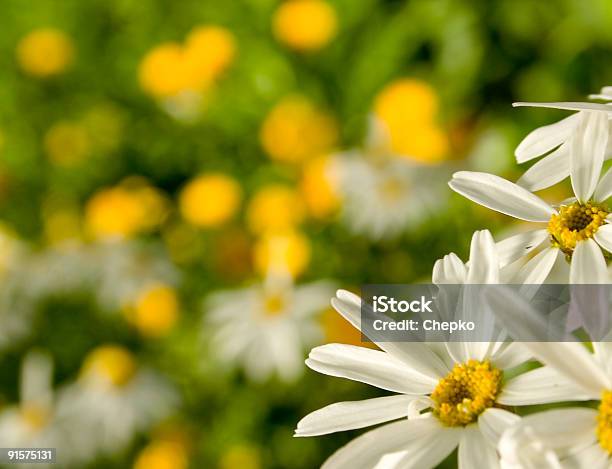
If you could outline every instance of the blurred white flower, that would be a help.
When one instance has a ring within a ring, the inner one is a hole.
[[[29,352],[22,361],[20,381],[20,400],[19,404],[7,407],[0,414],[0,440],[5,447],[28,448],[26,447],[44,448],[63,447],[64,438],[57,420],[52,383],[52,375],[53,365],[50,357],[42,352]]]
[[[370,121],[369,135],[364,149],[351,151],[336,155],[334,159],[334,172],[338,177],[343,209],[343,217],[352,231],[358,234],[363,234],[374,240],[396,236],[403,231],[419,227],[426,219],[445,206],[448,197],[443,185],[446,167],[441,165],[421,164],[401,156],[392,154],[389,148],[388,137],[375,118]]]
[[[540,283],[544,281],[556,263],[559,256],[563,254],[570,260],[569,277],[570,283],[609,283],[604,252],[612,252],[612,229],[610,212],[604,202],[612,193],[612,169],[599,180],[599,174],[589,174],[584,183],[576,193],[577,200],[573,199],[566,201],[556,209],[529,191],[500,177],[485,173],[461,171],[454,174],[449,184],[452,189],[476,203],[521,220],[536,222],[547,223],[547,230],[541,229],[518,235],[502,243],[502,256],[505,261],[504,265],[523,256],[541,246],[549,238],[551,245],[532,260],[529,270],[533,277],[529,283]]]
[[[122,347],[115,345],[105,345],[95,349],[86,357],[79,380],[61,389],[59,393],[57,411],[59,418],[71,422],[70,441],[68,446],[74,459],[84,460],[101,453],[115,453],[125,448],[139,432],[146,430],[153,424],[168,416],[178,403],[177,395],[166,381],[153,372],[139,367],[131,353]]]
[[[316,316],[328,306],[333,287],[327,281],[294,286],[289,276],[268,275],[263,283],[239,290],[214,293],[206,302],[205,326],[203,332],[205,336],[211,335],[211,347],[221,360],[242,365],[250,378],[254,380],[263,380],[276,372],[282,380],[289,381],[296,379],[303,371],[304,349],[319,341],[322,335],[321,326]]]
[[[530,190],[535,191],[554,185],[570,175],[575,192],[580,196],[584,185],[585,174],[599,174],[605,159],[612,158],[612,107],[606,104],[561,102],[557,103],[519,103],[512,104],[516,106],[528,106],[580,111],[556,123],[535,129],[522,140],[514,152],[518,163],[523,163],[544,155],[544,157],[525,172],[516,184]]]
[[[496,448],[501,434],[521,417],[499,407],[559,402],[575,397],[578,388],[549,368],[537,369],[504,381],[502,377],[505,370],[516,367],[529,359],[521,345],[513,343],[459,342],[452,343],[392,342],[383,341],[376,344],[382,351],[340,344],[323,345],[312,350],[306,363],[310,368],[321,373],[362,382],[400,394],[361,401],[336,403],[311,413],[298,423],[295,436],[313,436],[361,428],[395,420],[400,421],[379,427],[357,438],[339,450],[326,461],[323,468],[392,467],[428,468],[436,466],[458,447],[459,468],[500,467]],[[473,238],[469,266],[451,254],[436,264],[434,280],[443,283],[495,283],[499,277],[499,263],[496,247],[489,232],[476,232]],[[355,295],[341,289],[331,303],[343,317],[360,330],[362,301]]]

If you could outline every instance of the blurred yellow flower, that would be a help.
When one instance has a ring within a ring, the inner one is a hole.
[[[94,348],[85,358],[81,371],[81,376],[84,378],[102,379],[112,385],[119,386],[126,384],[134,375],[137,367],[135,358],[130,351],[121,346],[109,344]]]
[[[250,229],[257,234],[262,234],[268,232],[284,231],[291,228],[301,223],[304,218],[305,212],[304,202],[296,191],[288,186],[273,184],[260,189],[252,198],[247,208],[247,221]]]
[[[74,53],[72,41],[65,33],[57,29],[51,28],[41,28],[31,32],[21,39],[17,46],[16,53],[18,62],[24,72],[34,76],[43,78],[63,73],[73,60]]]
[[[157,226],[163,221],[167,213],[167,201],[157,189],[150,186],[141,178],[133,177],[125,180],[118,186],[100,190],[88,201],[85,211],[85,222],[88,233],[95,238],[120,238],[129,237]]]
[[[179,197],[179,203],[181,214],[186,220],[194,225],[207,228],[216,227],[226,222],[233,217],[239,208],[241,200],[241,189],[239,184],[235,179],[220,173],[207,173],[199,176],[189,182],[182,190]]]
[[[199,26],[192,30],[186,40],[185,53],[185,59],[192,77],[193,83],[190,85],[196,88],[201,88],[207,85],[227,69],[233,61],[236,53],[236,43],[233,34],[227,29],[217,26]]]
[[[157,441],[151,443],[141,451],[137,457],[133,467],[135,469],[186,469],[188,466],[188,460],[186,451],[183,446],[175,442],[167,441]]]
[[[125,308],[125,314],[127,318],[139,331],[143,336],[154,338],[163,336],[167,334],[177,322],[179,315],[179,302],[174,288],[163,284],[156,284],[150,286],[140,293],[134,304]]]
[[[44,137],[44,147],[50,161],[58,165],[65,166],[72,166],[82,162],[89,155],[91,148],[90,137],[85,127],[79,124],[65,121],[61,121],[56,123],[48,129]]]
[[[331,158],[328,156],[321,156],[307,162],[304,166],[300,185],[300,189],[310,215],[316,218],[324,218],[332,214],[338,209],[340,202],[336,186],[338,182],[334,176],[331,166]]]
[[[404,78],[387,85],[377,96],[374,103],[374,113],[385,126],[390,138],[391,149],[400,155],[425,163],[436,163],[448,156],[449,143],[447,134],[441,130],[436,122],[439,106],[439,101],[436,92],[429,84],[416,79]]]
[[[156,97],[163,97],[176,95],[186,87],[187,79],[183,59],[183,52],[181,46],[176,43],[164,43],[157,46],[147,53],[140,63],[139,70],[139,78],[142,88],[149,93]]]
[[[262,467],[260,449],[251,445],[243,444],[241,445],[236,445],[232,447],[223,454],[219,462],[219,469],[259,469]]]
[[[332,116],[316,107],[305,97],[294,95],[284,99],[273,108],[266,117],[260,131],[261,144],[268,155],[274,160],[283,162],[296,163],[301,162],[308,158],[327,153],[336,144],[338,137],[338,130],[336,121]]]
[[[183,92],[194,91],[205,91],[233,61],[236,53],[236,42],[232,32],[222,27],[209,25],[194,28],[188,37],[184,45],[174,42],[162,43],[150,50],[141,61],[139,68],[139,80],[142,87],[145,91],[158,98],[173,97]]]
[[[328,2],[321,0],[289,0],[282,3],[275,12],[273,19],[273,30],[276,37],[280,42],[293,49],[305,52],[316,51],[327,45],[337,32],[337,16],[335,11]]]
[[[279,232],[264,234],[255,244],[253,250],[254,264],[257,271],[264,277],[269,274],[277,274],[282,275],[288,273],[295,278],[305,271],[309,263],[311,250],[308,238],[303,234],[293,230],[283,232]]]

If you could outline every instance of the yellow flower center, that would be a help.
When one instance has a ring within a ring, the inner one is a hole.
[[[404,182],[395,177],[390,177],[383,181],[382,181],[379,187],[379,190],[382,197],[389,202],[396,202],[400,200],[406,191],[406,187]]]
[[[46,426],[50,420],[50,410],[45,406],[34,403],[28,403],[22,405],[20,409],[21,417],[33,431],[40,430]]]
[[[599,411],[597,418],[597,429],[596,431],[597,437],[602,448],[606,450],[612,456],[612,391],[603,391],[601,403],[598,409]]]
[[[572,205],[560,206],[559,213],[552,216],[548,224],[548,230],[550,234],[552,245],[559,248],[568,256],[572,254],[577,242],[592,238],[595,233],[604,222],[608,214],[608,209],[605,205],[588,202],[585,205],[575,201]]]
[[[264,311],[266,316],[271,317],[277,316],[283,313],[285,306],[285,302],[283,297],[279,294],[270,294],[265,297],[264,302]]]
[[[475,421],[480,414],[488,408],[493,407],[501,386],[502,372],[491,365],[489,361],[470,360],[463,364],[456,364],[448,375],[441,379],[431,395],[435,405],[433,410],[434,414],[444,425],[453,427],[466,425]]]
[[[134,357],[131,352],[121,346],[111,345],[104,345],[93,350],[85,359],[82,371],[83,374],[88,376],[93,375],[104,379],[114,386],[122,386],[128,383],[136,373],[137,365]]]

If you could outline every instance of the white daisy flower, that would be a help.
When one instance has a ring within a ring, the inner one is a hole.
[[[321,327],[315,316],[326,308],[333,289],[329,283],[323,282],[294,286],[289,276],[269,275],[263,283],[239,290],[214,293],[207,301],[204,334],[212,334],[212,348],[222,361],[240,363],[249,377],[255,380],[263,380],[276,372],[281,379],[288,381],[296,379],[303,371],[304,348],[314,345],[322,336]]]
[[[595,469],[612,467],[612,342],[593,342],[593,354],[580,342],[524,342],[524,346],[529,349],[533,356],[546,365],[543,369],[554,369],[581,390],[568,400],[594,400],[599,402],[598,408],[572,408],[547,411],[527,417],[515,428],[511,429],[500,444],[500,451],[508,461],[514,463],[516,468],[547,467],[534,465],[533,457],[538,454],[516,452],[527,438],[547,452],[553,451],[563,467],[573,467]],[[509,330],[515,334],[525,334],[529,331],[541,329],[542,325],[537,322],[537,314],[529,313],[529,306],[510,292],[499,291],[496,295],[487,298],[492,307],[504,315],[527,311],[520,320],[507,324]]]
[[[609,281],[604,252],[612,252],[612,225],[608,224],[612,218],[605,202],[612,194],[612,170],[610,170],[598,181],[598,174],[585,173],[580,179],[578,190],[575,189],[577,200],[571,199],[562,204],[556,209],[526,189],[495,175],[484,173],[463,171],[455,173],[448,185],[456,192],[481,205],[521,220],[536,222],[547,223],[547,228],[524,233],[501,242],[502,265],[509,263],[542,246],[548,238],[550,246],[538,254],[531,264],[531,270],[541,278],[545,278],[551,271],[559,256],[563,254],[570,260],[569,277],[570,283],[605,283]]]
[[[520,345],[509,343],[419,343],[379,342],[380,351],[342,344],[328,344],[312,350],[306,363],[312,369],[324,374],[360,381],[397,394],[361,401],[336,403],[309,414],[298,423],[295,436],[313,436],[360,428],[396,420],[364,434],[340,449],[325,462],[322,468],[431,468],[441,462],[458,446],[459,468],[500,467],[495,447],[503,431],[520,419],[502,406],[528,405],[567,400],[576,395],[578,389],[549,368],[534,370],[504,381],[504,372],[521,364],[528,358]],[[452,280],[484,283],[494,280],[496,251],[493,241],[487,231],[474,235],[469,266],[451,256],[438,263],[436,277],[440,280]],[[360,328],[361,298],[342,289],[332,301],[334,308],[356,327]]]
[[[146,430],[149,426],[167,417],[177,404],[177,397],[174,391],[162,378],[150,371],[140,368],[132,354],[122,347],[115,345],[104,345],[93,350],[86,358],[78,381],[60,389],[57,410],[58,418],[71,422],[70,440],[69,445],[71,457],[77,460],[87,460],[100,453],[113,453],[125,448],[139,432]]]
[[[4,408],[0,414],[0,440],[5,447],[25,448],[29,447],[42,448],[59,447],[63,446],[63,438],[56,419],[53,390],[51,386],[53,365],[49,356],[40,352],[30,352],[24,357],[21,368],[20,387],[20,404]]]
[[[388,138],[375,119],[370,120],[369,135],[363,150],[355,150],[337,155],[334,160],[334,171],[338,176],[343,205],[343,217],[352,231],[358,234],[363,234],[374,240],[396,236],[405,230],[417,227],[446,203],[447,196],[441,183],[445,173],[439,165],[420,164],[401,156],[392,154],[389,148]]]
[[[571,102],[543,103],[531,103],[517,102],[512,106],[527,106],[579,111],[556,123],[535,129],[522,140],[514,152],[518,163],[523,163],[543,155],[547,155],[529,168],[517,182],[517,184],[530,190],[535,191],[551,186],[570,176],[574,189],[578,194],[584,187],[585,174],[600,174],[604,160],[612,157],[612,121],[612,107],[606,104]]]

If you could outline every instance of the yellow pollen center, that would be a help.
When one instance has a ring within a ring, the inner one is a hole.
[[[402,196],[405,190],[404,184],[398,178],[391,177],[381,183],[379,189],[381,194],[383,198],[391,202],[398,201]]]
[[[597,437],[602,448],[607,451],[609,455],[612,455],[612,391],[603,391],[601,403],[598,409],[599,411],[597,418],[597,429],[596,431]]]
[[[273,317],[282,314],[284,310],[285,304],[284,298],[277,294],[271,294],[267,295],[264,301],[264,308],[266,316]]]
[[[21,415],[23,419],[31,429],[35,431],[40,430],[45,427],[48,423],[50,419],[50,413],[49,409],[44,406],[33,403],[29,403],[27,404],[23,404],[20,409]]]
[[[463,426],[474,422],[483,411],[493,406],[501,387],[502,372],[491,365],[489,361],[470,360],[463,364],[456,364],[448,375],[440,380],[430,397],[435,403],[433,413],[444,425],[452,427]]]
[[[559,209],[559,213],[552,216],[548,224],[548,228],[552,245],[559,248],[568,256],[572,254],[577,242],[592,238],[601,225],[604,224],[605,220],[608,215],[608,208],[602,204],[597,204],[590,202],[583,204],[576,202],[570,205],[562,206]]]

